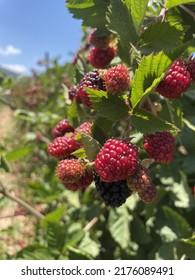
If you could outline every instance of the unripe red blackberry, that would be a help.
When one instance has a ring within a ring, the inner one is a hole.
[[[151,187],[153,184],[150,177],[148,172],[146,168],[142,167],[139,163],[139,165],[134,175],[128,177],[127,180],[127,184],[129,188],[133,191],[135,191],[139,193],[144,192],[145,192],[146,189]]]
[[[77,149],[78,149],[78,145],[75,139],[71,137],[67,137],[63,136],[64,137],[59,137],[54,139],[49,145],[48,148],[48,153],[53,156],[59,159],[62,159],[67,157],[68,156]]]
[[[91,49],[88,56],[88,60],[91,65],[96,68],[101,69],[99,68],[104,68],[109,65],[112,60],[115,56],[116,52],[115,48],[111,46],[109,46],[106,50],[98,49],[100,48],[95,48]]]
[[[61,120],[52,130],[52,134],[54,138],[61,137],[65,135],[65,133],[72,132],[74,132],[74,128],[70,125],[69,121],[65,119]]]
[[[93,179],[93,172],[92,170],[87,168],[86,165],[82,164],[76,159],[67,159],[59,162],[56,170],[56,174],[59,179],[66,189],[73,191],[75,191],[79,189],[84,189],[86,188],[92,183]]]
[[[157,191],[155,186],[153,185],[149,186],[145,189],[146,190],[142,192],[138,192],[139,195],[141,199],[144,203],[151,203],[156,199],[157,195]]]
[[[71,191],[76,191],[81,189],[83,190],[87,188],[92,183],[93,179],[93,173],[88,171],[86,171],[85,175],[78,180],[77,182],[73,183],[71,183],[67,184],[63,183],[63,186],[67,189]]]
[[[79,125],[79,126],[75,128],[75,134],[83,132],[84,133],[90,136],[92,133],[91,129],[92,127],[92,123],[90,122],[85,122]]]
[[[172,99],[176,99],[180,98],[182,93],[183,93],[187,90],[190,85],[190,74],[186,67],[186,66],[185,62],[181,59],[179,59],[174,62],[164,78],[159,84],[156,89],[157,92],[163,96]]]
[[[112,39],[112,35],[102,36],[97,36],[97,29],[94,29],[89,35],[87,39],[88,39],[88,43],[92,45],[96,48],[102,49],[104,50],[108,48],[109,44],[110,43]]]
[[[110,93],[113,94],[118,94],[128,90],[130,83],[130,78],[128,70],[126,66],[122,64],[119,64],[105,71],[105,73],[103,76],[103,78],[105,81],[106,90]]]
[[[86,105],[87,107],[92,108],[92,104],[90,100],[87,92],[85,89],[85,87],[97,90],[104,90],[105,88],[103,82],[103,81],[100,77],[98,70],[95,70],[88,72],[81,81],[78,88],[78,95],[82,102],[82,103]]]
[[[74,183],[79,181],[85,174],[85,169],[81,163],[76,159],[64,159],[66,160],[61,160],[58,164],[56,170],[56,174],[60,181],[64,184]]]
[[[106,141],[106,142],[98,154],[95,161],[95,167],[98,174],[103,181],[107,182],[111,182],[125,180],[128,176],[133,175],[136,171],[138,163],[138,148],[126,140],[110,139]]]
[[[128,187],[125,180],[121,181],[114,182],[110,183],[102,181],[99,176],[95,175],[94,179],[97,193],[100,199],[108,206],[114,207],[118,207],[125,203],[127,198],[130,196],[131,196],[132,192]]]
[[[191,57],[187,63],[187,70],[189,71],[191,78],[191,79],[194,84],[195,80],[195,57]]]
[[[163,163],[167,163],[171,161],[172,161],[174,154],[174,147],[175,139],[173,135],[169,132],[165,131],[161,132],[158,132],[144,136],[144,142],[143,146],[149,157],[150,158],[154,159],[156,162]]]
[[[76,86],[71,86],[68,91],[69,99],[73,101],[75,99],[78,104],[82,103],[82,102],[78,94],[78,90]]]

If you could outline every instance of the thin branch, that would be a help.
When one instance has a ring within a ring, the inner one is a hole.
[[[93,224],[96,224],[98,220],[98,217],[94,217],[84,228],[83,231],[86,232],[92,227],[95,225]]]
[[[187,13],[191,16],[192,16],[192,17],[195,22],[195,13],[185,6],[183,5],[179,5],[180,9],[181,8]]]
[[[39,220],[44,218],[44,214],[43,216],[41,213],[34,209],[34,208],[24,201],[16,196],[9,193],[6,189],[1,181],[0,182],[0,193],[1,193],[11,199],[11,200],[16,202],[23,207],[29,212],[34,215],[38,220],[39,218]]]

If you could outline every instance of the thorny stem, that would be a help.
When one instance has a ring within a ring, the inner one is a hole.
[[[44,217],[44,215],[43,215],[27,203],[21,199],[14,195],[13,195],[7,191],[5,187],[1,181],[0,182],[0,193],[1,193],[11,199],[11,200],[16,202],[24,208],[29,212],[35,216],[38,220],[42,220]]]
[[[191,16],[192,16],[192,17],[195,22],[195,13],[185,6],[183,5],[179,5],[180,9],[181,8],[187,13]]]
[[[122,138],[128,138],[129,137],[132,124],[131,122],[131,118],[129,117],[127,121],[127,124]]]
[[[154,116],[158,117],[158,115],[154,107],[153,106],[153,105],[150,98],[148,97],[147,96],[146,101],[147,101],[149,106],[150,106],[151,111]]]

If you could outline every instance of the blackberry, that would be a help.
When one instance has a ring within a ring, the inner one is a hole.
[[[191,79],[189,71],[188,72],[185,62],[181,59],[177,59],[173,64],[167,73],[165,77],[159,84],[156,89],[157,92],[163,96],[172,99],[176,99],[180,98],[182,93],[186,91],[190,85]]]
[[[106,90],[110,93],[113,94],[118,94],[128,90],[130,83],[130,78],[127,67],[123,64],[119,64],[107,70],[104,75],[103,78],[105,81]]]
[[[78,95],[81,100],[83,104],[90,108],[92,108],[92,104],[90,100],[87,92],[85,89],[85,87],[97,90],[104,90],[105,88],[103,81],[100,77],[98,70],[95,70],[88,72],[81,81],[78,88]]]
[[[98,154],[95,160],[95,167],[98,174],[103,181],[110,182],[125,180],[128,176],[133,175],[136,171],[138,163],[138,148],[126,140],[116,139],[108,139]]]
[[[144,142],[143,146],[149,157],[150,158],[154,159],[156,162],[163,163],[167,163],[171,161],[172,161],[174,154],[174,147],[175,139],[173,135],[169,132],[165,131],[161,132],[158,132],[144,136]]]
[[[110,43],[112,39],[112,35],[102,36],[97,36],[97,29],[94,29],[89,35],[87,39],[88,39],[88,43],[92,45],[97,48],[105,50],[108,48],[109,44]]]
[[[96,68],[101,69],[99,68],[104,68],[109,65],[112,60],[114,57],[116,53],[116,51],[114,47],[110,46],[105,50],[99,49],[100,48],[95,48],[91,49],[89,54],[88,56],[88,60],[91,65]]]
[[[74,132],[74,128],[70,125],[69,121],[65,119],[61,120],[52,130],[52,134],[54,138],[61,137],[65,135],[65,133],[72,132]]]
[[[101,200],[108,206],[114,207],[118,207],[125,203],[127,198],[131,196],[132,192],[128,187],[125,180],[114,182],[110,183],[102,181],[101,180],[99,176],[95,175],[94,178],[96,189],[98,195]]]

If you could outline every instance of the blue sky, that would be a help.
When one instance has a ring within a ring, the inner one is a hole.
[[[79,47],[81,35],[81,21],[72,18],[65,6],[65,0],[0,0],[0,64],[12,70],[16,70],[21,73],[29,73],[31,69],[37,69],[36,62],[40,59],[44,57],[45,52],[49,53],[53,59],[59,55],[61,56],[60,62],[71,61],[72,59],[70,52],[75,53]]]

